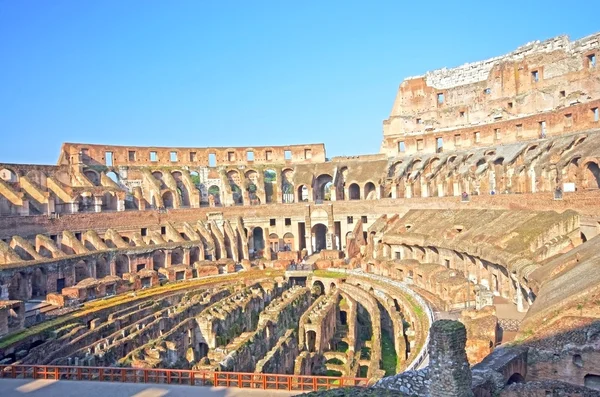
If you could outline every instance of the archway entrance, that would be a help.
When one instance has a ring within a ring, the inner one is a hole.
[[[255,227],[252,231],[252,240],[254,253],[255,257],[263,257],[264,254],[265,242],[263,229],[260,227]]]
[[[326,248],[326,237],[328,230],[326,226],[322,224],[318,223],[313,226],[311,230],[312,234],[313,248],[313,252],[318,252]]]
[[[354,183],[352,183],[349,187],[348,191],[349,195],[349,200],[359,200],[360,198],[360,188],[358,184]]]

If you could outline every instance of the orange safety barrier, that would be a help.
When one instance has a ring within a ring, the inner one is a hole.
[[[0,365],[0,378],[71,380],[105,381],[112,382],[149,383],[160,383],[199,386],[212,386],[295,391],[310,391],[325,390],[348,386],[367,386],[368,378],[270,374],[258,373],[219,372],[169,369],[156,369],[109,367],[64,366],[38,365]]]

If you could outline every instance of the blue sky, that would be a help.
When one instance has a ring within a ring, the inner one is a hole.
[[[330,0],[272,1],[215,0],[176,1],[0,0],[0,162],[55,164],[62,141],[148,146],[253,146],[324,142],[329,156],[378,153],[382,132],[382,121],[388,117],[398,86],[403,78],[445,66],[450,67],[503,54],[527,42],[565,34],[577,39],[600,30],[596,9],[587,1],[431,1],[427,2]]]

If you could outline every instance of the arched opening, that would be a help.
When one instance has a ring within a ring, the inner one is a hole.
[[[592,189],[596,189],[600,188],[600,169],[597,163],[592,162],[588,162],[585,167],[584,173],[584,177],[587,182],[587,188]]]
[[[76,284],[85,279],[90,277],[88,266],[86,262],[82,260],[75,264],[75,282]]]
[[[276,197],[277,175],[276,171],[269,169],[264,171],[264,181],[265,199],[266,203],[270,203],[274,202]]]
[[[181,248],[177,248],[171,251],[171,263],[172,265],[176,265],[183,264],[183,260],[184,256],[183,250]]]
[[[337,287],[335,283],[333,282],[331,282],[330,285],[330,291],[332,291],[336,289]]]
[[[221,204],[220,193],[220,189],[217,185],[213,185],[208,188],[209,203],[212,199],[213,201],[215,206],[220,206]]]
[[[264,253],[265,245],[264,233],[262,228],[260,227],[256,227],[252,229],[252,236],[253,242],[254,252],[257,257],[263,257]]]
[[[95,186],[99,186],[100,184],[100,178],[97,172],[93,170],[85,170],[84,172],[84,176]]]
[[[333,177],[327,174],[322,174],[316,179],[314,187],[314,200],[317,201],[327,200],[331,200],[331,188],[333,185],[332,181]]]
[[[200,251],[199,247],[192,247],[190,250],[190,255],[189,253],[190,259],[190,265],[192,265],[200,260]]]
[[[129,258],[125,255],[120,254],[122,255],[117,255],[116,259],[115,260],[115,271],[117,276],[122,278],[124,274],[129,273]]]
[[[171,191],[165,191],[162,195],[163,203],[165,208],[173,208],[174,204],[174,199],[173,195]]]
[[[8,288],[9,300],[29,300],[28,287],[25,275],[19,271],[18,273],[14,274],[10,281]]]
[[[284,234],[283,239],[283,243],[284,245],[283,250],[286,251],[293,251],[294,249],[294,236],[293,234],[288,232]]]
[[[282,172],[282,198],[284,203],[294,203],[294,193],[293,174],[293,170],[287,169]]]
[[[89,193],[85,193],[85,195],[79,195],[75,198],[74,202],[77,203],[79,213],[80,212],[91,212],[95,211],[96,207],[95,203],[94,202],[94,197]]]
[[[166,261],[166,257],[165,252],[161,250],[158,250],[154,252],[152,256],[153,260],[153,270],[157,271],[162,268],[165,268]]]
[[[119,178],[117,174],[115,172],[111,171],[107,173],[106,172],[106,176],[114,182],[115,184],[119,185]]]
[[[198,357],[201,358],[206,357],[209,351],[209,346],[205,343],[202,342],[198,343]]]
[[[280,243],[278,235],[272,232],[269,236],[269,246],[271,250],[272,253],[276,255],[277,251],[278,253],[280,249]]]
[[[349,200],[359,200],[360,198],[360,188],[358,184],[354,183],[353,183],[349,186],[348,190],[349,196]]]
[[[19,180],[17,174],[12,170],[5,168],[4,168],[0,170],[0,179],[2,179],[6,182],[13,183],[17,183]]]
[[[311,291],[314,296],[319,296],[325,293],[325,289],[324,285],[320,280],[316,280],[312,285]]]
[[[309,191],[307,186],[306,185],[302,185],[298,187],[298,201],[301,202],[307,202],[309,197]]]
[[[40,298],[44,299],[47,294],[47,277],[46,270],[42,268],[36,268],[32,275],[32,298]]]
[[[312,227],[311,233],[312,231],[313,248],[313,252],[318,252],[326,248],[326,237],[328,230],[326,226],[322,224],[318,223]]]
[[[581,368],[583,367],[583,360],[581,355],[579,354],[575,354],[573,357],[573,363],[576,367]]]
[[[310,352],[315,352],[316,346],[316,331],[310,330],[306,332],[306,349]]]
[[[526,381],[520,373],[515,373],[508,379],[507,384],[508,385],[509,385],[517,383],[522,383]]]
[[[345,311],[340,311],[340,324],[343,326],[348,325],[347,320],[347,312]]]
[[[600,375],[592,374],[586,374],[584,377],[584,386],[594,390],[600,390]]]
[[[163,176],[162,172],[158,171],[154,171],[153,173],[152,171],[152,176],[159,182],[160,188],[161,190],[165,188],[166,188],[166,186],[163,180]]]
[[[108,262],[105,257],[102,256],[97,259],[96,264],[96,278],[100,279],[101,278],[108,276],[110,273],[110,267]]]
[[[185,207],[190,207],[190,194],[188,190],[183,181],[182,173],[178,171],[173,171],[172,175],[175,180],[177,188],[177,193],[180,199],[181,205]]]
[[[118,207],[118,199],[115,193],[110,192],[106,192],[102,197],[102,210],[105,211],[116,211]]]
[[[240,187],[241,183],[240,176],[238,172],[234,170],[227,172],[227,178],[231,189],[233,201],[235,205],[243,205],[243,193]]]
[[[369,182],[365,184],[364,189],[364,196],[365,200],[373,200],[377,199],[376,189],[374,184],[371,182]]]
[[[582,241],[583,242],[587,242],[587,238],[586,235],[582,232],[580,232],[580,237]]]

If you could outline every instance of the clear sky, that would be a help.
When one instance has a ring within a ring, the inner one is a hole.
[[[446,66],[452,67],[506,53],[530,41],[568,34],[573,40],[599,31],[598,9],[594,1],[522,0],[484,1],[270,0],[196,0],[192,1],[76,0],[0,0],[0,162],[55,164],[62,141],[147,146],[253,146],[324,142],[329,156],[377,153],[382,135],[382,121],[388,117],[398,86],[403,78]]]

